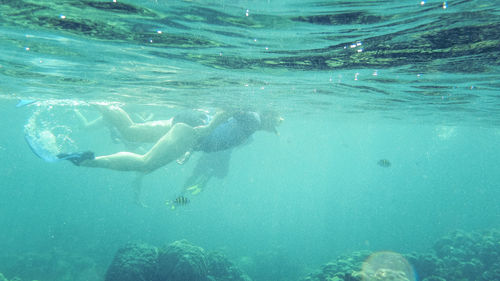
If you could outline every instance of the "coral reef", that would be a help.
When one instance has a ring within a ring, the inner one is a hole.
[[[371,253],[367,251],[356,252],[339,257],[335,260],[325,264],[317,271],[306,276],[302,281],[483,281],[500,280],[500,230],[490,230],[479,232],[471,232],[455,231],[435,241],[432,251],[425,253],[411,253],[403,255],[390,252],[381,252]],[[135,280],[156,281],[251,281],[251,279],[221,253],[206,251],[202,248],[191,244],[184,239],[159,248],[143,243],[130,243],[118,250],[106,273],[105,281],[130,281]],[[42,280],[73,281],[103,280],[96,263],[91,259],[56,250],[40,254],[29,253],[13,257],[6,256],[0,258],[1,271],[6,275],[0,274],[0,281]],[[249,273],[253,272],[256,280],[294,280],[298,269],[293,267],[287,256],[274,250],[259,254],[255,258],[243,257],[239,264],[244,268],[249,269]]]
[[[106,280],[111,281],[125,281],[148,280],[154,280],[157,271],[158,249],[143,243],[130,243],[120,249],[119,249],[107,271],[106,276]]]
[[[244,270],[253,280],[260,281],[267,281],[271,280],[276,281],[281,281],[298,280],[300,276],[304,276],[304,266],[303,261],[299,260],[300,258],[289,253],[285,248],[277,246],[263,251],[260,251],[253,256],[243,256],[238,261],[238,266]]]
[[[225,281],[231,281],[235,280],[240,281],[251,281],[251,279],[246,275],[236,266],[228,260],[225,256],[220,253],[216,252],[211,252],[207,255],[208,265],[208,276],[210,280]]]
[[[438,240],[433,247],[434,253],[426,254],[417,254],[413,253],[406,256],[412,265],[413,264],[421,279],[426,281],[437,280],[500,280],[500,231],[490,230],[488,231],[467,233],[462,231],[456,231]]]
[[[302,280],[306,281],[340,281],[344,280],[346,281],[361,280],[361,274],[358,272],[361,268],[364,261],[370,256],[370,252],[366,251],[359,252],[355,252],[348,256],[344,255],[339,257],[334,261],[329,262],[323,265],[319,271],[308,275],[307,277]]]
[[[0,281],[9,281],[2,273],[0,273]],[[14,277],[14,278],[10,280],[11,281],[23,281],[18,277]],[[39,281],[37,280],[31,280],[34,281]]]
[[[426,281],[483,281],[500,280],[500,231],[493,230],[478,232],[470,232],[456,231],[440,239],[434,244],[433,251],[429,253],[412,253],[403,256],[413,268],[419,280]],[[343,256],[332,262],[323,265],[319,271],[308,275],[302,281],[338,281],[371,280],[387,281],[389,280],[410,281],[418,279],[407,271],[397,269],[380,267],[373,269],[366,266],[367,262],[373,255],[367,252],[358,252],[348,256]]]
[[[65,281],[84,281],[102,280],[102,270],[95,261],[88,257],[78,255],[55,248],[48,251],[39,253],[34,253],[30,252],[15,256],[5,255],[0,257],[1,270],[4,275],[9,277],[10,281],[17,280],[42,280]]]
[[[244,274],[235,265],[225,258],[222,254],[214,252],[207,252],[200,247],[195,246],[184,240],[172,242],[158,250],[155,247],[140,243],[129,244],[118,251],[106,274],[106,281],[130,281],[134,280],[157,281],[250,281],[250,278]]]
[[[434,250],[437,257],[439,259],[437,277],[441,277],[447,280],[500,280],[500,231],[494,230],[479,232],[470,232],[456,231],[438,240],[434,246]]]
[[[179,281],[205,281],[208,273],[206,255],[204,249],[192,245],[185,240],[177,241],[161,249],[158,260],[159,269],[158,270],[158,280]]]

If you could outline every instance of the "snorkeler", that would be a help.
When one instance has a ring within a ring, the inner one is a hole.
[[[103,120],[108,121],[114,124],[123,137],[129,140],[147,142],[155,142],[152,148],[144,154],[140,154],[129,152],[120,152],[109,155],[94,157],[92,152],[60,154],[66,159],[79,166],[103,168],[122,171],[135,171],[147,174],[175,160],[189,155],[192,151],[213,152],[225,150],[242,144],[255,132],[261,130],[272,132],[276,132],[276,128],[283,119],[273,112],[267,111],[258,113],[245,111],[236,113],[220,112],[215,114],[208,123],[203,114],[197,115],[190,114],[177,116],[167,120],[151,121],[144,123],[134,123],[123,109],[116,106],[109,107],[105,106],[98,106],[103,116]]]
[[[220,112],[211,117],[205,112],[196,110],[184,111],[167,120],[151,121],[151,114],[137,123],[132,120],[126,111],[117,106],[96,105],[102,116],[92,121],[88,121],[79,111],[75,110],[83,128],[93,128],[100,124],[106,125],[118,140],[127,146],[135,146],[126,151],[109,155],[96,157],[92,151],[88,151],[72,153],[60,153],[57,149],[47,150],[47,145],[40,145],[37,139],[41,136],[29,134],[25,136],[28,144],[34,153],[47,162],[53,162],[67,160],[78,166],[96,167],[124,171],[138,171],[137,176],[132,184],[134,188],[137,202],[142,204],[140,199],[142,187],[142,180],[145,175],[175,160],[180,164],[188,160],[192,152],[198,151],[207,152],[200,157],[192,174],[183,185],[181,195],[186,194],[194,195],[202,191],[212,177],[222,178],[227,174],[230,156],[233,148],[245,143],[255,131],[262,130],[277,133],[276,128],[283,120],[279,115],[271,111],[253,112],[247,111]],[[154,144],[151,149],[138,147],[139,143],[149,142]],[[136,151],[140,149],[141,153],[133,153],[128,151]]]
[[[204,153],[198,160],[190,176],[185,181],[181,191],[181,195],[196,195],[204,190],[210,180],[214,177],[221,179],[225,178],[227,176],[229,169],[229,163],[233,149],[226,149],[226,150],[210,153]]]
[[[175,160],[180,164],[184,163],[195,150],[210,153],[224,151],[245,143],[254,132],[261,130],[277,133],[276,128],[283,120],[279,115],[271,111],[256,112],[242,111],[230,113],[226,112],[219,112],[210,118],[205,113],[198,111],[190,111],[181,113],[168,120],[150,121],[143,123],[135,123],[124,110],[116,106],[97,106],[102,114],[103,121],[114,125],[124,139],[131,141],[154,142],[153,147],[143,154],[128,152],[120,152],[109,155],[94,157],[94,153],[90,151],[82,152],[61,154],[57,156],[62,159],[67,160],[78,166],[95,167],[123,171],[134,171],[139,172],[133,184],[137,203],[144,205],[141,200],[142,180],[145,175]],[[197,174],[195,170],[184,186],[181,194],[187,193],[194,194],[200,193],[212,176],[216,176],[216,171]],[[193,179],[199,181],[193,184]]]

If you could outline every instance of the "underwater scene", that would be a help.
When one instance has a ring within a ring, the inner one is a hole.
[[[500,2],[478,0],[409,0],[405,1],[267,0],[0,0],[0,281],[456,281],[500,281]]]

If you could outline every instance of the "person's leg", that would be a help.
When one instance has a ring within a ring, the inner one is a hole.
[[[120,130],[125,130],[129,127],[133,125],[134,123],[130,117],[127,112],[126,112],[121,108],[117,106],[113,105],[105,105],[98,104],[96,107],[102,115],[105,121],[110,123]]]
[[[99,126],[102,122],[102,116],[90,121],[76,108],[75,107],[74,111],[77,117],[80,121],[80,123],[81,127],[86,129],[89,128],[94,128]]]
[[[105,168],[110,169],[124,171],[128,171],[151,172],[167,164],[183,155],[187,151],[191,149],[197,141],[196,137],[195,130],[191,127],[182,123],[178,123],[166,134],[144,155],[127,152],[120,152],[115,154],[104,156],[99,156],[92,160],[86,160],[81,163],[81,166]]]
[[[203,191],[208,183],[214,176],[221,179],[227,176],[229,167],[229,163],[231,155],[232,149],[222,151],[209,153],[205,153],[199,158],[197,163],[190,176],[185,182],[183,186],[181,194],[191,193],[191,195],[195,195]]]
[[[128,113],[118,106],[97,105],[97,107],[101,113],[105,122],[114,126],[125,140],[133,142],[156,142],[172,128],[172,119],[164,120],[152,121],[141,123],[135,123],[130,117]]]

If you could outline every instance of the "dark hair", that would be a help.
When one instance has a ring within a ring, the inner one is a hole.
[[[204,113],[200,111],[194,110],[186,110],[184,111],[179,113],[173,117],[172,124],[180,123],[184,123],[193,127],[201,126],[202,125],[206,125],[207,121],[207,115]]]

